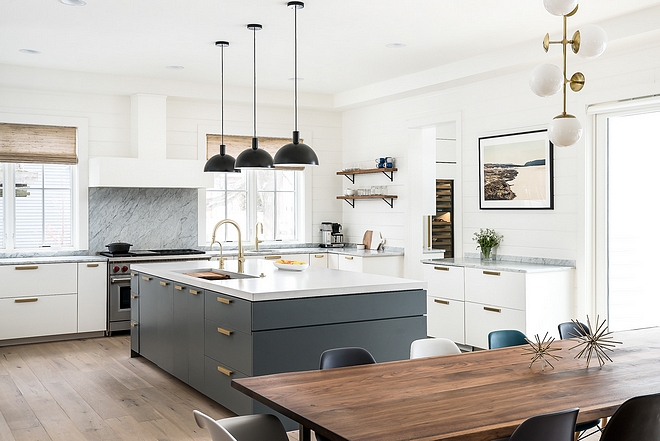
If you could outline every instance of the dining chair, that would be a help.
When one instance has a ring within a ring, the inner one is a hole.
[[[232,417],[216,420],[197,410],[193,410],[193,414],[197,425],[201,428],[205,428],[209,431],[212,441],[288,441],[288,437],[285,429],[280,421],[276,416],[269,414],[260,414]]]
[[[412,342],[410,350],[410,359],[456,354],[460,354],[461,352],[457,345],[452,340],[444,338],[427,338],[425,339],[419,339]]]
[[[345,347],[326,350],[321,354],[319,366],[321,370],[360,365],[370,364],[374,364],[377,362],[369,351],[360,347]],[[319,434],[315,434],[317,441],[329,441],[328,439]]]
[[[591,334],[588,326],[580,322],[577,323],[571,322],[565,322],[558,325],[558,331],[561,339],[568,339]],[[575,441],[581,440],[603,429],[600,426],[601,420],[591,420],[589,421],[583,422],[576,424],[575,433],[576,431]],[[592,429],[596,429],[590,432],[588,432]],[[603,425],[604,427],[605,421],[604,420]]]
[[[488,335],[488,341],[489,349],[494,349],[512,346],[523,345],[527,344],[526,338],[525,334],[520,331],[516,330],[497,330],[495,331],[491,331]]]
[[[588,335],[591,333],[589,327],[582,323],[578,321],[579,325],[571,321],[572,322],[565,322],[558,325],[558,329],[561,340],[572,338]]]
[[[647,395],[634,397],[626,401],[616,410],[603,430],[600,441],[655,441],[660,439],[660,394]]]
[[[531,417],[521,423],[512,434],[508,441],[572,441],[579,408],[574,408],[565,410]]]
[[[376,363],[376,361],[369,351],[360,347],[344,347],[340,348],[330,349],[323,352],[320,358],[320,369],[322,370],[326,369]]]

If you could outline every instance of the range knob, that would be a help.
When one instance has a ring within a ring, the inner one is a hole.
[[[114,266],[113,268],[113,272],[116,273],[120,271],[120,267],[118,266]]]
[[[121,269],[123,273],[127,272],[129,269],[129,267],[125,265],[124,266],[123,265]]]

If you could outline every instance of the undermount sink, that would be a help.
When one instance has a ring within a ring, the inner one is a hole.
[[[191,277],[200,278],[206,280],[219,280],[242,279],[258,278],[258,276],[251,275],[242,273],[239,273],[211,268],[203,268],[190,272],[185,272],[191,270],[179,271],[184,274]]]
[[[282,250],[276,249],[262,249],[256,250],[252,249],[250,250],[246,250],[245,249],[244,254],[248,255],[261,254],[281,254]]]

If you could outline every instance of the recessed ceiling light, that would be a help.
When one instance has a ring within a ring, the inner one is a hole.
[[[402,48],[406,46],[407,45],[400,43],[392,43],[384,45],[388,48],[395,48],[393,49]]]
[[[73,6],[82,6],[86,5],[86,2],[82,0],[60,0],[61,3],[66,5]]]
[[[41,52],[37,50],[27,49],[20,49],[19,52],[26,54],[32,54],[30,55],[40,54]]]
[[[185,68],[183,66],[175,65],[169,65],[171,66],[166,66],[166,69],[175,70],[180,70]]]

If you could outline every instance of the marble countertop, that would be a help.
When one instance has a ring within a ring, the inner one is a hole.
[[[31,257],[11,258],[0,258],[0,265],[30,265],[41,264],[64,263],[98,262],[107,262],[107,257],[100,256],[71,255],[73,256],[45,256],[41,257],[35,256]]]
[[[259,301],[289,299],[336,295],[404,290],[426,289],[427,283],[422,281],[356,272],[310,267],[303,271],[287,271],[276,268],[271,261],[254,259],[245,261],[245,274],[256,277],[250,278],[211,281],[186,275],[186,273],[212,269],[219,271],[217,262],[197,261],[139,264],[132,265],[132,271],[138,272],[211,291],[222,293],[250,301]],[[238,261],[225,261],[225,271],[237,273]]]
[[[425,259],[421,261],[424,264],[430,264],[444,266],[455,266],[469,268],[488,269],[492,270],[529,273],[538,272],[565,271],[574,269],[574,267],[569,265],[560,265],[541,263],[522,262],[501,260],[491,261],[482,261],[481,259],[465,258],[450,258],[446,259]]]
[[[303,254],[330,253],[360,257],[375,257],[398,256],[403,256],[404,252],[402,248],[387,248],[379,250],[359,250],[355,247],[327,248],[323,247],[275,248],[271,248],[267,246],[262,246],[258,252],[253,249],[246,249],[244,253],[246,257],[255,256],[262,256],[282,254]],[[235,249],[223,250],[223,256],[228,257],[232,257],[237,256],[239,250]],[[207,251],[207,253],[217,257],[221,253],[215,248],[213,251]]]

